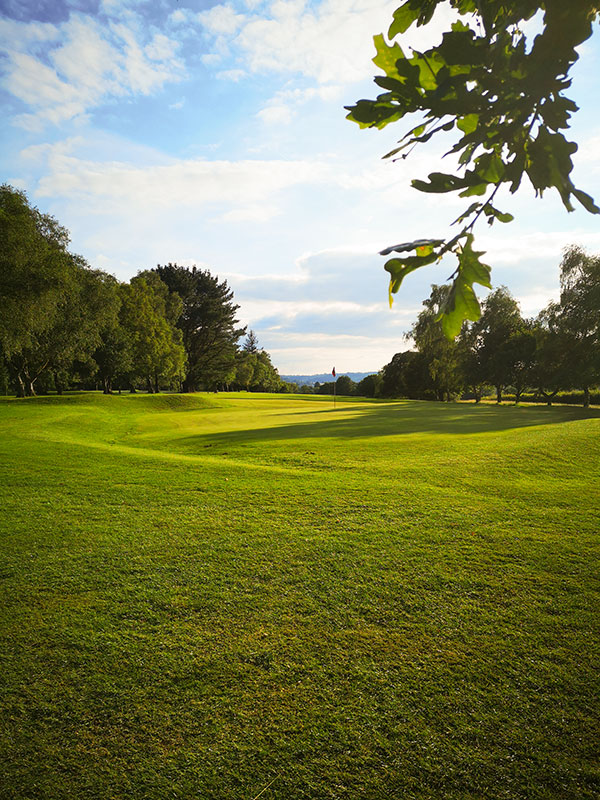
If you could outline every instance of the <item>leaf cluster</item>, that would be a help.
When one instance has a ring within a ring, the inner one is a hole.
[[[446,154],[456,158],[455,172],[432,172],[426,180],[414,179],[411,186],[424,193],[456,193],[463,198],[475,198],[453,223],[463,227],[451,240],[416,240],[411,255],[394,258],[385,265],[391,276],[390,295],[396,292],[406,275],[451,251],[459,258],[454,276],[453,299],[444,311],[444,329],[447,335],[457,335],[461,321],[480,314],[472,283],[488,284],[489,276],[472,247],[472,228],[481,217],[490,224],[511,222],[513,217],[492,204],[499,189],[504,185],[514,194],[526,176],[539,197],[547,189],[556,188],[568,212],[574,210],[573,199],[591,213],[600,213],[592,198],[572,184],[572,156],[578,147],[563,134],[577,105],[563,93],[571,86],[569,71],[578,58],[577,47],[589,37],[600,6],[596,0],[448,0],[459,18],[436,45],[425,51],[406,53],[398,43],[388,44],[383,35],[375,36],[375,64],[384,72],[374,80],[385,91],[373,100],[360,100],[349,109],[348,118],[363,127],[380,128],[414,114],[421,116],[385,158],[406,158],[413,149],[440,134],[454,133],[455,141]],[[427,25],[444,0],[406,0],[395,12],[388,34],[389,39],[407,32],[412,25]],[[543,16],[543,30],[530,43],[521,25],[540,11]],[[410,251],[409,242],[399,252]]]

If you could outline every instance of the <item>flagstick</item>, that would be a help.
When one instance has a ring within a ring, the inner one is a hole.
[[[334,379],[334,411],[336,407],[336,383]]]

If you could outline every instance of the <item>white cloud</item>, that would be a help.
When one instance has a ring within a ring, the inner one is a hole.
[[[257,117],[267,124],[272,125],[283,125],[288,124],[292,121],[293,115],[292,109],[286,105],[277,105],[273,104],[267,106],[257,113]]]
[[[227,39],[231,51],[243,66],[253,72],[271,72],[292,73],[307,76],[321,84],[350,84],[367,78],[374,74],[372,35],[387,30],[397,4],[396,0],[381,3],[374,0],[324,0],[319,5],[309,4],[301,0],[274,0],[270,5],[260,7],[245,14],[236,14],[230,3],[215,6],[201,15],[207,30],[220,40]],[[437,39],[451,17],[450,11],[441,10],[429,26],[411,31],[411,44],[422,48],[427,40]]]
[[[40,27],[40,23],[13,23],[9,31],[13,35],[7,50],[7,57],[2,84],[7,90],[28,106],[30,110],[16,119],[16,123],[30,130],[38,129],[45,123],[59,124],[82,115],[113,97],[150,93],[162,87],[166,82],[179,80],[183,72],[183,66],[176,56],[178,44],[162,34],[156,34],[145,43],[139,39],[140,32],[120,22],[105,28],[89,16],[73,15],[62,26]],[[51,44],[44,57],[36,52],[36,45],[43,38]]]
[[[228,80],[235,82],[237,82],[248,74],[242,69],[231,69],[229,70],[224,70],[216,73],[216,77],[219,79]]]
[[[236,13],[231,5],[228,3],[223,5],[216,5],[206,11],[201,12],[197,14],[197,18],[203,26],[208,32],[216,35],[229,34],[235,33],[245,21],[245,15]]]

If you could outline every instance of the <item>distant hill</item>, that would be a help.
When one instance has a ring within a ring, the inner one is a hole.
[[[308,384],[312,385],[317,382],[322,383],[334,381],[331,373],[321,373],[323,374],[305,375],[279,375],[284,381],[301,385]],[[336,373],[336,377],[340,377],[342,375],[346,375],[351,378],[354,382],[358,382],[367,376],[375,373],[378,371],[374,370],[369,372],[340,372]]]

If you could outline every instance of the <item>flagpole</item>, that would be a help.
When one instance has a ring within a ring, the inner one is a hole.
[[[335,411],[336,406],[336,375],[335,366],[332,371],[332,375],[334,379],[333,384],[334,408]]]

